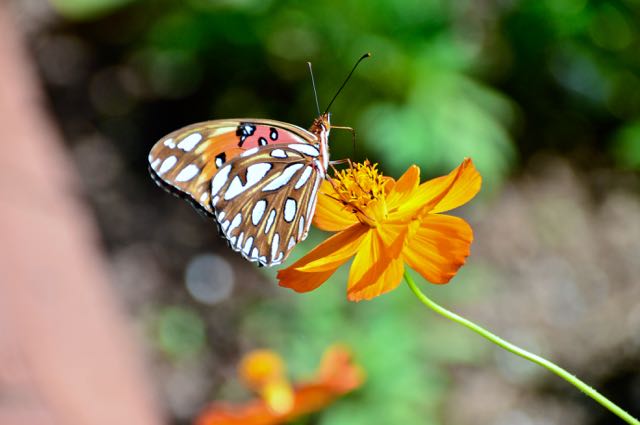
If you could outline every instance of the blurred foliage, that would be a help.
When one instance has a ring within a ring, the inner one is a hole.
[[[134,0],[51,0],[52,4],[58,12],[68,18],[82,20],[94,18],[110,12]]]
[[[615,136],[613,147],[614,154],[616,159],[621,166],[640,171],[640,122],[636,121],[629,124],[618,131]]]
[[[157,335],[156,340],[161,351],[174,358],[178,359],[196,354],[201,350],[205,342],[205,325],[203,321],[196,312],[185,307],[175,306],[170,306],[162,309],[159,313],[156,324],[157,330]]]

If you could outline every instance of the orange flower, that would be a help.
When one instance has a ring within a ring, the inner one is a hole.
[[[348,299],[354,301],[370,299],[393,289],[401,282],[405,262],[432,283],[447,283],[464,263],[469,253],[473,236],[472,229],[463,219],[440,213],[459,207],[473,198],[481,188],[481,177],[470,159],[465,159],[460,166],[447,175],[420,184],[420,169],[415,165],[410,167],[398,181],[384,176],[367,161],[337,173],[333,179],[324,182],[321,188],[313,224],[323,230],[337,232],[288,268],[278,271],[279,285],[301,292],[311,291],[321,285],[343,264],[355,255],[350,271],[347,290]]]
[[[261,396],[261,399],[253,400],[241,405],[234,405],[218,402],[205,409],[195,421],[195,425],[273,425],[286,423],[307,414],[321,410],[338,398],[360,387],[364,379],[364,375],[361,369],[352,363],[351,354],[345,347],[337,345],[329,348],[325,353],[315,377],[310,381],[293,386],[286,380],[284,364],[280,356],[270,350],[258,350],[248,354],[241,363],[239,373],[247,385]]]

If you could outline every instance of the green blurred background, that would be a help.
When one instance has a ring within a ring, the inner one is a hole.
[[[189,206],[157,189],[147,174],[147,154],[153,143],[168,132],[199,120],[233,117],[268,117],[308,127],[316,114],[306,61],[313,62],[321,107],[329,101],[358,56],[372,52],[332,107],[334,124],[352,126],[359,132],[355,152],[348,132],[332,133],[332,158],[372,159],[388,174],[397,177],[413,162],[422,167],[424,177],[446,173],[469,155],[485,177],[482,197],[458,213],[470,221],[477,233],[470,262],[449,286],[424,286],[435,298],[532,350],[557,360],[640,416],[640,257],[640,1],[636,0],[414,0],[328,1],[316,2],[259,0],[55,0],[16,2],[53,111],[72,152],[100,226],[118,288],[148,350],[165,407],[176,424],[188,423],[209,400],[240,400],[249,396],[234,376],[238,356],[254,347],[267,347],[283,353],[296,377],[311,373],[326,346],[339,340],[350,345],[369,376],[365,388],[300,424],[613,424],[613,416],[545,373],[500,353],[479,338],[423,310],[404,287],[371,302],[352,304],[345,301],[345,270],[313,294],[297,295],[275,286],[274,272],[249,266],[227,249],[211,224],[197,215]],[[298,257],[326,236],[316,231],[294,254]]]

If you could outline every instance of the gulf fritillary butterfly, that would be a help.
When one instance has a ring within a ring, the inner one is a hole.
[[[222,236],[226,238],[230,246],[248,260],[264,266],[281,265],[295,245],[306,238],[314,214],[318,189],[327,172],[329,161],[328,139],[331,128],[329,108],[361,61],[371,55],[365,54],[359,59],[325,111],[316,118],[308,131],[293,124],[267,119],[238,119],[214,120],[190,125],[166,135],[153,146],[148,157],[150,173],[158,185],[171,192],[188,200],[197,208],[217,221]]]

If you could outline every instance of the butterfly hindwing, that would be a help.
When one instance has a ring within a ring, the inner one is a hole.
[[[245,152],[221,168],[211,181],[211,202],[222,231],[233,249],[240,252],[247,259],[268,266],[279,264],[285,259],[296,244],[306,238],[315,208],[318,187],[324,176],[319,159],[320,153],[316,145],[305,143],[295,143],[260,147]]]
[[[253,119],[231,119],[210,121],[190,125],[175,131],[162,138],[153,146],[148,159],[151,173],[155,181],[164,188],[186,198],[209,214],[213,213],[210,203],[210,183],[215,174],[227,163],[246,151],[268,145],[279,144],[303,144],[317,141],[317,137],[308,131],[293,125],[273,120]]]

